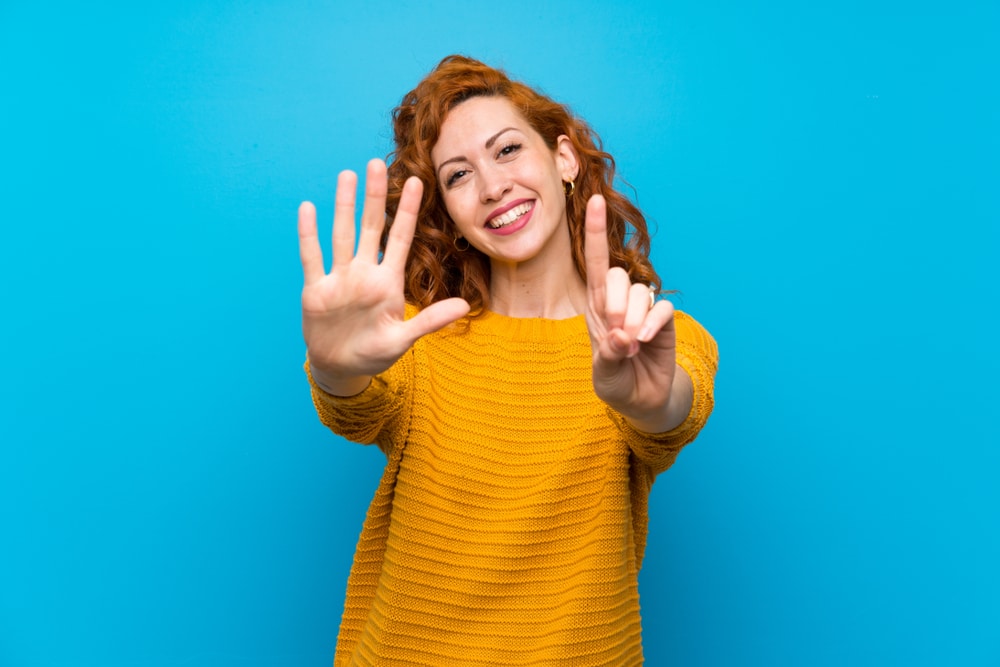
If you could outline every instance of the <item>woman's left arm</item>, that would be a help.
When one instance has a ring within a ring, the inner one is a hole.
[[[633,284],[624,268],[610,268],[606,226],[606,205],[603,197],[593,196],[587,205],[585,249],[588,291],[587,322],[593,354],[593,380],[595,391],[602,400],[627,419],[636,430],[651,434],[665,433],[679,427],[693,413],[692,409],[700,396],[704,404],[706,391],[710,402],[716,361],[714,341],[698,324],[687,318],[711,343],[712,350],[705,350],[705,360],[688,360],[693,350],[682,349],[678,359],[678,334],[673,305],[668,301],[652,302],[649,286],[639,283]],[[711,411],[711,405],[701,405],[696,412]],[[708,416],[705,412],[698,429]]]

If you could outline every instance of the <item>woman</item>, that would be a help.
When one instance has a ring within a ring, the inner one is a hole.
[[[637,578],[646,541],[648,493],[655,476],[671,465],[681,447],[695,438],[710,414],[717,355],[714,341],[694,320],[655,298],[660,282],[647,257],[649,241],[642,214],[612,187],[615,166],[586,125],[564,107],[478,61],[451,55],[404,98],[393,114],[396,146],[388,168],[379,160],[370,162],[356,253],[354,228],[356,175],[345,171],[338,176],[331,271],[325,272],[312,204],[303,202],[298,217],[304,275],[303,323],[314,402],[322,421],[347,439],[379,445],[389,459],[357,546],[336,652],[335,665],[636,665],[642,662]]]

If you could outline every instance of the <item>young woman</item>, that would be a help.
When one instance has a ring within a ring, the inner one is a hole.
[[[604,665],[618,667],[643,663],[637,580],[646,541],[648,495],[654,479],[700,431],[712,410],[717,351],[713,338],[694,320],[656,297],[661,283],[648,259],[649,239],[642,213],[612,187],[614,162],[585,123],[545,96],[476,60],[450,55],[404,98],[393,114],[396,148],[387,167],[377,159],[368,164],[364,205],[355,252],[355,174],[343,171],[338,179],[330,272],[324,268],[312,203],[299,209],[300,248],[304,272],[303,321],[313,399],[322,422],[351,441],[377,444],[387,456],[385,471],[367,515],[354,559],[336,653],[335,665]]]

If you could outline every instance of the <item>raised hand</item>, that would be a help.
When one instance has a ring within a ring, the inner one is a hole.
[[[609,268],[605,199],[596,194],[588,203],[586,214],[585,249],[588,299],[586,317],[593,353],[593,380],[595,391],[600,398],[627,418],[636,428],[649,433],[664,432],[681,423],[689,411],[691,403],[690,380],[676,365],[676,338],[672,304],[668,301],[651,302],[649,286],[639,283],[633,284],[624,268]]]
[[[355,255],[355,206],[357,175],[346,170],[338,176],[332,243],[334,264],[327,274],[318,238],[315,207],[309,201],[300,204],[298,225],[300,253],[304,274],[304,287],[302,292],[303,330],[313,378],[330,393],[346,396],[362,391],[373,376],[386,370],[422,336],[443,327],[467,314],[470,305],[458,297],[434,303],[409,320],[404,319],[404,280],[406,259],[415,232],[423,185],[418,178],[412,177],[406,181],[381,262],[379,258],[381,234],[384,228],[387,187],[386,165],[380,160],[371,160],[367,167],[365,197],[357,248]]]

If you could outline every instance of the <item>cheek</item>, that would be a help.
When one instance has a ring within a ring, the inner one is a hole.
[[[537,163],[532,165],[530,175],[525,175],[530,178],[532,182],[536,183],[538,188],[555,190],[558,185],[561,189],[561,177],[558,170],[553,163]]]
[[[453,223],[461,229],[467,228],[474,224],[470,221],[474,216],[474,207],[470,205],[469,198],[465,196],[460,192],[453,191],[446,194],[442,194],[442,200],[446,210]]]

